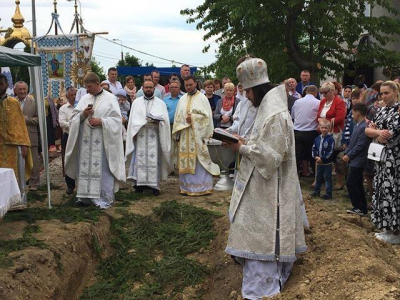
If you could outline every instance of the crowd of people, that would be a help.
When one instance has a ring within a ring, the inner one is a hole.
[[[335,198],[334,191],[346,188],[352,206],[346,213],[362,216],[368,216],[367,194],[372,197],[371,220],[380,232],[375,235],[377,239],[393,244],[400,244],[400,164],[399,83],[394,81],[378,81],[368,89],[363,82],[356,86],[342,86],[337,82],[325,82],[319,87],[311,81],[310,71],[302,70],[298,84],[295,78],[289,78],[279,85],[270,84],[266,64],[262,59],[246,56],[238,61],[236,71],[239,83],[235,86],[228,77],[201,82],[191,75],[189,65],[183,65],[179,74],[170,74],[166,86],[160,83],[160,72],[156,70],[143,76],[143,84],[138,87],[133,76],[125,77],[125,87],[118,81],[117,68],[109,68],[107,80],[101,82],[97,74],[89,73],[84,78],[84,88],[67,87],[65,97],[68,102],[57,108],[54,101],[46,98],[48,137],[54,145],[54,130],[59,126],[62,130],[61,145],[67,189],[66,194],[73,194],[75,189],[78,205],[95,205],[102,209],[108,209],[114,201],[119,182],[132,180],[135,194],[150,190],[154,196],[160,195],[160,182],[175,172],[179,179],[179,192],[185,196],[209,195],[213,189],[213,177],[219,175],[219,166],[211,161],[206,141],[212,136],[214,128],[220,128],[236,136],[239,142],[223,141],[223,145],[239,153],[233,165],[237,164],[229,210],[230,230],[226,252],[243,266],[242,296],[248,300],[279,294],[290,274],[297,254],[306,251],[304,228],[308,222],[304,209],[299,177],[314,178],[311,196],[329,200]],[[7,129],[0,130],[0,167],[11,167],[18,176],[18,157],[25,157],[26,178],[32,191],[39,186],[39,168],[38,115],[35,100],[28,95],[28,85],[19,81],[15,86],[16,99],[6,94],[7,79],[0,74],[0,121]],[[374,160],[370,159],[370,143],[379,145],[385,154]],[[19,124],[18,131],[13,124]]]

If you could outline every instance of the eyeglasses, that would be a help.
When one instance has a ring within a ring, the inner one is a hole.
[[[331,91],[329,90],[327,91],[321,91],[320,94],[325,95],[329,93]]]
[[[153,89],[153,86],[144,86],[144,89]]]

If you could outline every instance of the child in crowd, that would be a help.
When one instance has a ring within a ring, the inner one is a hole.
[[[346,184],[347,188],[353,208],[348,210],[347,213],[356,214],[362,216],[367,214],[367,204],[363,184],[363,174],[364,168],[367,162],[368,148],[371,140],[365,135],[367,107],[364,103],[357,103],[353,105],[352,110],[353,119],[356,124],[353,129],[349,144],[345,151],[345,154],[342,159],[349,164],[349,170]]]
[[[315,138],[312,150],[312,155],[315,160],[317,165],[316,176],[316,182],[315,186],[314,191],[311,195],[313,197],[320,196],[320,194],[323,178],[325,182],[326,194],[320,198],[327,200],[332,198],[332,156],[334,151],[335,143],[334,139],[329,132],[331,128],[331,124],[329,120],[323,118],[319,123],[319,129],[322,134]]]

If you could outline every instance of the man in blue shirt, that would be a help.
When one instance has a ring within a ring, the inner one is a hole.
[[[180,84],[179,80],[172,80],[169,86],[169,90],[170,94],[171,95],[167,96],[163,99],[167,107],[171,128],[172,128],[174,122],[174,118],[177,104],[178,104],[179,100],[182,95],[180,93]]]
[[[151,74],[148,73],[143,76],[143,83],[147,81],[152,81],[154,83],[153,79]],[[154,96],[162,100],[163,98],[161,92],[157,89],[155,89],[154,92]],[[137,98],[144,96],[143,87],[143,85],[139,90],[136,95],[136,99]]]
[[[311,76],[310,71],[306,70],[303,70],[300,75],[301,80],[298,84],[297,82],[296,91],[301,95],[302,95],[305,88],[311,85],[315,85],[315,83],[309,81]]]

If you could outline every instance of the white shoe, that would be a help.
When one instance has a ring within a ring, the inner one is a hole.
[[[400,235],[395,235],[391,232],[389,233],[376,236],[377,239],[391,244],[400,244]]]
[[[381,232],[375,233],[375,236],[386,235],[390,233],[392,233],[392,231],[390,230],[386,230]]]

